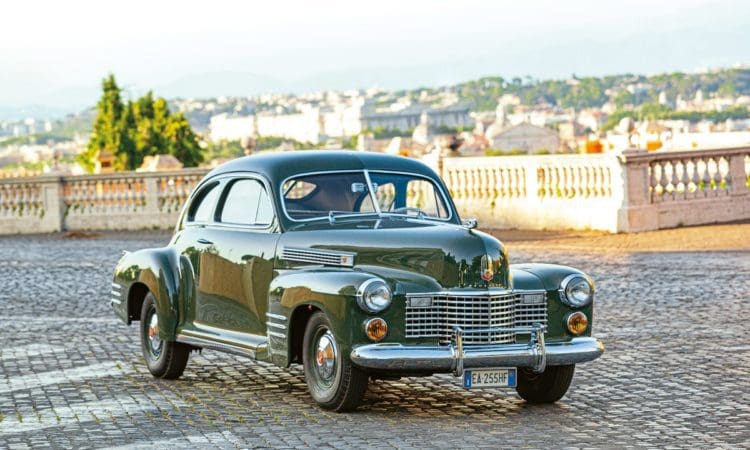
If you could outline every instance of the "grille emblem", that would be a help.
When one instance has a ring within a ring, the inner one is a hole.
[[[481,278],[486,281],[492,280],[494,276],[494,272],[492,268],[493,264],[492,263],[492,258],[484,254],[481,259],[481,268],[480,266],[481,274]]]

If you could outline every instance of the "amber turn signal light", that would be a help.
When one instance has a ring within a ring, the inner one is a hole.
[[[380,318],[374,318],[369,320],[365,324],[365,329],[367,337],[372,341],[377,342],[381,340],[386,336],[388,328],[386,321]]]
[[[588,320],[585,314],[581,312],[575,312],[567,316],[567,327],[570,332],[574,335],[579,335],[585,331],[588,325]]]

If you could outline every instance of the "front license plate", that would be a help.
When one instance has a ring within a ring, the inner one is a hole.
[[[465,370],[464,375],[464,387],[470,389],[492,387],[516,387],[516,368],[493,368],[491,369]]]

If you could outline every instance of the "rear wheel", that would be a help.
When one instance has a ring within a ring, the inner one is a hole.
[[[540,373],[536,373],[527,368],[519,368],[518,372],[517,393],[526,401],[530,403],[553,403],[560,399],[567,391],[571,383],[574,373],[575,365],[565,365],[563,366],[547,366],[545,370]]]
[[[306,379],[311,396],[322,408],[341,412],[353,410],[359,405],[368,386],[368,375],[353,365],[349,359],[343,355],[337,343],[329,321],[325,314],[319,311],[312,315],[306,326],[303,342],[303,364]]]
[[[149,292],[145,297],[141,312],[141,344],[143,355],[150,373],[157,378],[174,379],[179,378],[183,373],[187,363],[191,349],[189,346],[176,342],[162,340],[159,333],[159,320],[153,295]]]

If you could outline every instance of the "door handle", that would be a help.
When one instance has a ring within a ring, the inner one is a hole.
[[[208,239],[200,238],[196,241],[200,244],[208,245],[212,245],[214,243]]]

